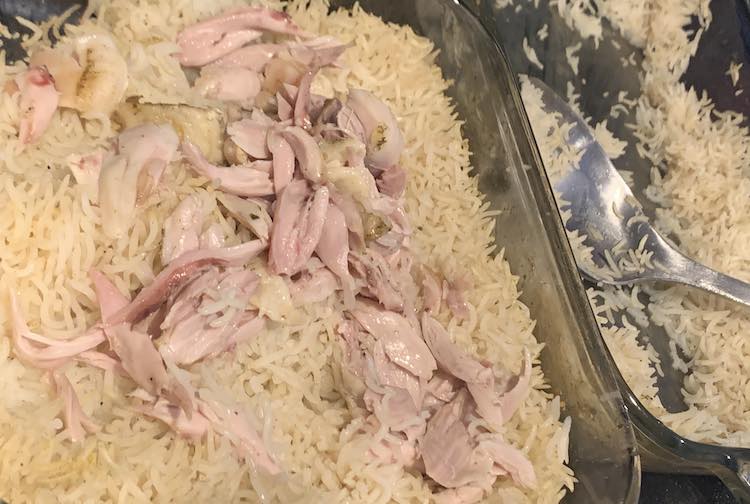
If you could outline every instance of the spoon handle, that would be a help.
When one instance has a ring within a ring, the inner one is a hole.
[[[717,294],[743,305],[750,306],[750,284],[712,269],[679,254],[679,260],[675,261],[674,267],[663,275],[664,279],[673,281],[700,288],[709,292]]]

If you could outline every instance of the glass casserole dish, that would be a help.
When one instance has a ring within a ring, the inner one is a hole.
[[[521,299],[528,307],[537,324],[536,337],[547,345],[542,354],[542,365],[553,393],[560,394],[564,403],[564,415],[573,417],[570,441],[570,463],[578,482],[573,493],[567,496],[565,503],[637,503],[640,480],[640,460],[635,450],[635,438],[612,370],[609,364],[559,220],[550,189],[523,110],[515,78],[502,51],[465,6],[448,0],[416,0],[412,2],[395,3],[373,0],[358,3],[365,9],[389,21],[411,26],[416,33],[430,38],[441,52],[438,61],[445,77],[456,82],[451,91],[473,152],[472,162],[480,181],[480,187],[495,210],[499,210],[495,230],[496,240],[520,280]],[[62,11],[75,2],[57,1],[42,4],[37,11],[30,13],[26,2],[3,2],[3,19],[20,13],[37,20]],[[332,8],[352,6],[353,2],[332,2]]]

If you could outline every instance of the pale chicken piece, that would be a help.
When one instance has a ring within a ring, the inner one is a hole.
[[[464,388],[456,394],[452,401],[444,405],[428,420],[425,434],[419,444],[426,475],[446,488],[457,488],[469,485],[483,488],[491,486],[496,477],[492,472],[493,461],[484,451],[476,449],[476,442],[472,439],[467,426],[467,417],[471,409],[471,398]]]
[[[309,189],[306,180],[295,180],[285,187],[277,201],[271,235],[269,254],[269,267],[272,272],[278,274],[293,275],[303,268],[312,255],[320,239],[324,225],[329,201],[329,190],[324,186],[320,187],[313,192]]]
[[[436,504],[474,504],[481,501],[484,494],[484,490],[475,486],[463,486],[463,487],[447,489],[441,491],[432,495]]]
[[[404,435],[396,433],[390,433],[389,436],[382,439],[377,443],[371,443],[366,456],[378,460],[383,464],[391,465],[395,464],[402,467],[409,468],[414,468],[419,466],[419,452],[415,440],[407,439]],[[364,434],[370,436],[377,432],[380,427],[377,418],[371,414],[365,427]]]
[[[270,152],[267,143],[267,139],[269,131],[269,125],[263,123],[249,118],[230,123],[227,127],[227,133],[233,142],[252,158],[257,159],[270,159]]]
[[[230,53],[234,50],[261,36],[263,32],[268,32],[309,38],[309,34],[300,29],[285,12],[270,9],[263,7],[244,7],[226,12],[187,27],[177,36],[177,42],[181,49],[180,62],[186,66],[202,66]]]
[[[169,375],[161,356],[151,340],[148,334],[130,328],[127,322],[106,327],[104,331],[112,349],[116,353],[129,377],[142,388],[152,395],[165,397],[178,406],[190,417],[194,408],[193,399],[187,390],[173,377]]]
[[[285,49],[284,45],[276,44],[266,44],[260,43],[246,46],[236,50],[211,63],[207,68],[214,67],[245,68],[257,72],[261,72],[274,56]]]
[[[376,241],[392,251],[398,250],[412,232],[402,202],[379,192],[376,181],[370,170],[363,165],[364,145],[356,139],[346,138],[322,143],[320,149],[324,159],[322,177],[327,183],[334,186],[337,192],[349,197],[361,206],[361,220],[363,224],[363,233],[366,241]]]
[[[119,290],[112,281],[111,281],[102,273],[95,269],[93,269],[88,273],[93,283],[100,311],[100,315],[103,323],[108,323],[111,317],[130,303],[130,299]]]
[[[318,37],[310,40],[292,41],[276,44],[256,43],[237,49],[213,62],[208,66],[218,66],[244,68],[259,72],[265,69],[266,65],[274,58],[280,54],[288,52],[291,59],[303,65],[321,67],[335,64],[337,60],[349,45],[342,44],[332,37]]]
[[[252,105],[261,88],[261,84],[258,73],[248,69],[240,68],[204,67],[199,77],[194,84],[195,89],[204,97],[222,101],[235,102],[247,107]]]
[[[274,188],[270,174],[262,165],[258,165],[259,162],[229,167],[222,167],[211,164],[194,145],[186,141],[182,145],[182,151],[193,170],[199,174],[215,182],[221,191],[240,196],[265,196],[274,194]]]
[[[422,333],[425,340],[440,368],[463,381],[469,383],[479,383],[490,384],[494,383],[494,375],[492,370],[482,365],[452,342],[448,333],[435,319],[424,313],[422,317]]]
[[[243,412],[238,409],[222,404],[215,400],[206,399],[199,402],[199,410],[211,423],[214,430],[231,441],[238,451],[240,456],[253,465],[256,470],[261,470],[273,475],[281,473],[281,468],[271,455],[258,432],[253,428]]]
[[[422,331],[424,339],[432,352],[440,368],[466,383],[468,389],[476,403],[479,414],[489,422],[496,425],[501,425],[513,415],[525,398],[530,386],[531,360],[528,351],[524,350],[524,360],[521,373],[509,379],[503,384],[499,384],[491,368],[485,366],[465,352],[452,342],[448,333],[435,319],[424,313],[422,319]]]
[[[178,293],[170,310],[161,326],[164,332],[162,339],[162,351],[168,359],[176,364],[191,364],[207,357],[215,356],[256,335],[264,326],[264,319],[246,310],[250,300],[258,286],[259,276],[251,271],[243,269],[228,269],[222,272],[214,268],[203,273],[197,282],[199,287],[189,286]]]
[[[385,195],[381,195],[373,202],[377,204],[376,210],[387,224],[387,229],[381,234],[373,239],[377,245],[383,248],[389,254],[396,253],[408,244],[412,231],[408,217],[401,201],[397,201]]]
[[[37,142],[49,125],[59,104],[59,94],[55,87],[55,80],[44,66],[33,66],[16,77],[15,81],[20,91],[20,100],[19,104],[21,117],[19,128],[19,141],[24,145]]]
[[[60,93],[60,106],[77,110],[84,115],[99,114],[110,115],[123,99],[128,85],[128,66],[111,36],[101,33],[93,33],[77,37],[69,43],[34,53],[31,58],[31,64],[46,67],[54,79],[56,88]]]
[[[472,285],[471,279],[466,272],[458,275],[450,282],[444,280],[443,289],[445,295],[446,303],[454,316],[460,319],[466,319],[469,315],[469,304],[466,299],[466,292]]]
[[[193,412],[192,418],[188,418],[186,414],[178,407],[163,398],[157,398],[142,389],[137,389],[129,395],[138,399],[143,403],[133,406],[135,410],[145,415],[159,420],[166,424],[179,435],[184,438],[196,441],[204,437],[211,428],[211,424],[207,418],[199,412]]]
[[[223,145],[223,152],[225,161],[232,166],[245,164],[250,162],[251,160],[247,153],[234,142],[231,137],[225,137]]]
[[[316,65],[306,71],[300,81],[297,94],[294,101],[293,118],[294,125],[308,131],[312,128],[312,123],[310,118],[311,102],[311,88],[312,82],[319,69]]]
[[[368,350],[369,355],[368,362],[368,370],[372,370],[376,381],[380,386],[392,387],[406,391],[411,400],[416,413],[418,413],[417,409],[422,403],[423,392],[418,377],[408,371],[400,364],[396,364],[391,358],[386,355],[385,344],[381,339],[370,344]]]
[[[338,59],[352,44],[343,44],[334,37],[326,36],[320,36],[309,39],[300,41],[289,42],[286,44],[292,57],[304,64],[310,66],[322,67],[336,64]]]
[[[78,81],[80,80],[83,69],[74,55],[74,49],[72,44],[42,49],[33,53],[29,61],[29,67],[44,67],[50,73],[54,80],[55,87],[59,94],[60,104],[61,107],[72,107],[75,103]]]
[[[423,305],[425,311],[434,314],[439,312],[443,295],[442,285],[437,274],[426,266],[421,266]]]
[[[162,348],[164,355],[178,365],[190,365],[203,359],[217,356],[258,335],[265,327],[265,319],[250,313],[238,313],[222,326],[211,327],[211,321],[200,314],[194,314],[179,322],[172,328],[165,328],[165,331],[171,329],[171,334]]]
[[[262,89],[273,95],[281,94],[291,107],[296,100],[296,90],[305,74],[308,70],[305,65],[287,56],[282,53],[270,60],[264,69],[264,79],[262,83]],[[290,88],[294,88],[295,92],[290,94]]]
[[[292,120],[293,116],[293,107],[281,93],[276,93],[277,113],[280,121],[288,122]]]
[[[404,147],[404,139],[399,128],[395,117],[389,107],[366,90],[352,89],[349,93],[347,104],[355,113],[363,126],[367,147],[367,153],[366,162],[368,166],[378,169],[386,169],[397,164]]]
[[[330,270],[339,278],[344,295],[345,307],[354,308],[354,282],[349,270],[348,262],[349,252],[348,231],[344,215],[333,202],[329,204],[320,238],[315,250],[317,255],[326,266]]]
[[[282,137],[288,142],[299,164],[300,171],[305,178],[314,183],[319,183],[321,180],[322,164],[322,158],[320,150],[316,141],[309,133],[300,127],[296,126],[291,126],[284,129],[281,133]]]
[[[268,212],[268,206],[267,201],[255,198],[243,198],[230,194],[219,192],[217,195],[217,199],[227,210],[229,214],[261,240],[268,241],[270,234],[270,228],[272,224],[272,220]]]
[[[365,244],[365,237],[364,225],[360,208],[351,196],[348,195],[331,188],[330,193],[331,201],[337,206],[344,216],[347,228],[350,235],[350,244],[353,250],[358,250],[364,248]]]
[[[352,252],[349,256],[349,261],[356,276],[363,282],[362,293],[376,300],[387,310],[401,311],[404,307],[404,298],[395,273],[382,255],[372,248],[367,248],[361,252]]]
[[[485,382],[472,383],[466,384],[477,405],[477,409],[481,416],[491,423],[500,425],[509,419],[523,402],[528,394],[530,386],[532,362],[528,350],[524,350],[524,358],[520,374],[511,377],[502,384],[495,380],[489,383]]]
[[[337,327],[336,330],[340,337],[339,342],[343,352],[343,361],[341,367],[343,382],[348,392],[355,397],[361,398],[368,389],[365,384],[365,376],[367,369],[367,354],[361,345],[362,341],[366,340],[367,336],[358,334],[362,329],[353,321],[344,319]]]
[[[99,328],[94,328],[83,335],[69,340],[57,340],[34,333],[29,328],[24,318],[17,297],[11,289],[10,294],[12,325],[12,331],[13,351],[18,358],[28,365],[41,369],[56,369],[62,366],[78,355],[96,347],[105,340],[103,332]]]
[[[294,152],[289,144],[279,132],[272,129],[268,132],[267,139],[267,147],[272,157],[273,167],[273,175],[274,187],[277,195],[292,181],[295,167],[295,159]]]
[[[104,162],[99,179],[99,202],[102,213],[102,228],[107,235],[113,238],[118,238],[126,234],[132,225],[137,203],[143,200],[156,188],[163,173],[169,163],[176,157],[178,142],[176,133],[168,126],[144,125],[122,131],[118,138],[116,153]]]
[[[408,319],[394,312],[385,310],[378,306],[371,303],[359,301],[351,314],[375,339],[383,342],[385,352],[391,361],[418,377],[428,381],[437,365],[429,349],[415,327],[410,323]]]
[[[98,182],[105,154],[105,151],[98,149],[85,155],[73,154],[69,155],[66,159],[69,168],[75,179],[78,184],[85,187],[90,201],[96,205],[98,202]]]
[[[128,376],[120,361],[105,353],[93,350],[89,350],[76,355],[75,359],[76,361],[117,375],[126,377]]]
[[[311,114],[311,118],[315,127],[314,132],[318,132],[324,139],[327,131],[340,133],[335,138],[343,138],[343,136],[336,126],[334,127],[338,113],[340,112],[343,106],[342,102],[336,98],[324,98],[322,105],[314,114]]]
[[[337,278],[328,268],[322,267],[309,272],[303,272],[298,280],[290,281],[289,289],[295,306],[301,307],[313,303],[321,302],[327,299],[337,291],[339,287],[339,282]]]
[[[164,231],[161,260],[164,266],[187,251],[198,249],[201,245],[200,237],[204,221],[208,213],[201,201],[196,195],[190,195],[181,201],[172,213],[164,222],[163,227]]]
[[[177,42],[181,49],[179,60],[182,65],[196,67],[206,65],[227,55],[262,36],[262,31],[248,29],[227,32],[215,31],[211,32],[207,31],[199,36],[193,37],[184,36],[186,30],[179,34]]]
[[[497,434],[489,438],[483,439],[479,444],[479,448],[487,453],[503,474],[508,473],[515,483],[528,488],[534,488],[536,485],[536,474],[533,466],[525,454],[521,451],[502,440]]]
[[[438,369],[433,376],[424,386],[424,396],[422,404],[423,410],[429,411],[431,415],[441,406],[445,403],[450,402],[464,385],[462,382],[451,375]]]
[[[122,100],[128,85],[128,73],[127,64],[111,37],[101,34],[83,35],[75,40],[75,51],[82,70],[80,78],[76,84],[76,95],[69,106],[85,114],[96,113],[111,114]]]
[[[376,179],[377,185],[380,192],[393,198],[399,198],[403,196],[406,188],[407,178],[407,174],[405,170],[399,166],[395,165],[383,171]]]
[[[158,274],[152,283],[144,287],[128,305],[120,309],[105,321],[105,325],[114,325],[126,322],[133,323],[138,321],[165,301],[167,297],[207,267],[214,265],[227,267],[244,265],[266,248],[266,243],[260,240],[255,240],[236,246],[218,249],[203,249],[187,252],[174,260]]]
[[[350,137],[365,143],[367,142],[364,126],[352,108],[344,104],[341,108],[336,117],[337,126]]]
[[[387,388],[385,394],[380,394],[369,388],[364,394],[364,401],[366,406],[378,419],[380,423],[386,426],[392,431],[402,431],[409,439],[413,440],[422,436],[426,425],[424,420],[420,415],[420,410],[415,404],[413,396],[405,388]]]
[[[99,426],[95,423],[86,415],[81,406],[76,393],[66,375],[61,372],[56,371],[49,373],[50,377],[55,387],[57,394],[62,398],[64,406],[63,413],[66,434],[72,442],[76,443],[84,439],[86,432],[92,433],[99,431]]]
[[[219,109],[198,107],[182,104],[169,104],[141,103],[137,101],[129,100],[120,104],[115,112],[115,119],[126,128],[150,123],[155,124],[170,124],[182,142],[191,142],[197,147],[211,163],[221,163],[224,156],[223,152],[224,132],[227,122],[225,113]]]
[[[201,234],[199,238],[199,247],[205,249],[216,248],[221,248],[225,246],[226,238],[223,229],[219,223],[215,222],[207,227]]]
[[[144,124],[121,132],[117,140],[117,150],[119,155],[125,158],[130,169],[138,171],[138,175],[135,188],[137,202],[140,202],[155,190],[168,164],[176,158],[178,142],[178,138],[174,130],[168,125],[157,126],[150,124]],[[123,189],[133,190],[128,187]]]

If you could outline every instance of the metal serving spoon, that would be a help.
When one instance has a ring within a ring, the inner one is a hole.
[[[547,112],[559,114],[564,122],[573,124],[567,142],[578,152],[582,152],[581,162],[554,185],[556,192],[561,194],[571,214],[566,226],[569,231],[577,230],[587,236],[585,244],[593,248],[593,259],[596,269],[587,266],[585,261],[576,260],[583,274],[595,281],[617,285],[648,281],[661,281],[674,282],[701,288],[750,307],[750,284],[709,268],[683,255],[651,226],[644,214],[641,206],[602,148],[595,139],[587,124],[553,91],[538,79],[530,78],[531,82],[542,91],[543,106]],[[635,250],[640,249],[651,253],[651,259],[637,268],[612,268],[629,249]]]

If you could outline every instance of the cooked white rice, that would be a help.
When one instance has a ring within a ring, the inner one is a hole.
[[[327,304],[312,306],[287,314],[288,324],[274,324],[257,339],[231,353],[188,369],[203,394],[221,396],[259,417],[258,427],[290,476],[286,484],[272,489],[236,459],[229,443],[214,435],[194,444],[177,437],[166,425],[132,411],[124,394],[133,386],[108,372],[70,365],[66,370],[84,408],[103,428],[75,446],[60,435],[62,405],[40,374],[14,359],[9,338],[0,337],[0,497],[14,502],[258,502],[257,488],[283,502],[429,502],[431,490],[421,476],[368,461],[363,455],[372,439],[352,436],[360,411],[350,410],[339,391],[341,353],[334,330],[342,312],[331,298]],[[362,86],[387,102],[397,115],[408,146],[401,162],[409,173],[408,208],[420,257],[445,271],[469,271],[476,285],[468,299],[473,307],[468,321],[448,325],[460,344],[488,360],[519,364],[524,346],[537,358],[541,348],[532,335],[534,324],[526,307],[518,301],[517,280],[500,254],[493,258],[493,220],[469,172],[469,148],[445,91],[448,85],[434,62],[434,46],[407,28],[389,25],[357,8],[328,15],[324,3],[299,1],[288,6],[295,20],[306,29],[355,42],[345,55],[344,69],[325,71],[314,86],[322,95]],[[0,175],[0,269],[0,284],[16,290],[31,327],[55,338],[79,333],[99,317],[88,273],[93,266],[102,270],[123,290],[132,292],[153,278],[165,219],[184,196],[193,192],[215,206],[213,188],[201,188],[203,181],[173,167],[166,185],[171,189],[153,197],[139,213],[131,235],[113,242],[102,233],[98,208],[88,204],[66,168],[66,156],[100,147],[115,132],[106,117],[83,121],[72,111],[57,112],[42,141],[20,153],[17,143],[18,104],[4,93],[0,107],[0,141],[4,145]],[[132,72],[127,94],[172,104],[194,100],[180,67],[170,55],[180,27],[231,5],[232,0],[133,1],[93,2],[80,26],[69,29],[74,34],[104,29],[111,31]],[[558,502],[574,481],[566,462],[570,421],[560,419],[560,399],[548,393],[539,366],[532,371],[532,392],[502,432],[508,442],[523,450],[532,462],[539,482],[536,489],[521,489],[502,478],[488,502]],[[2,293],[0,328],[6,337],[10,332],[6,292]],[[9,80],[22,66],[0,67],[0,81]],[[216,209],[212,216],[229,231],[234,228]],[[45,41],[42,29],[28,44]]]

